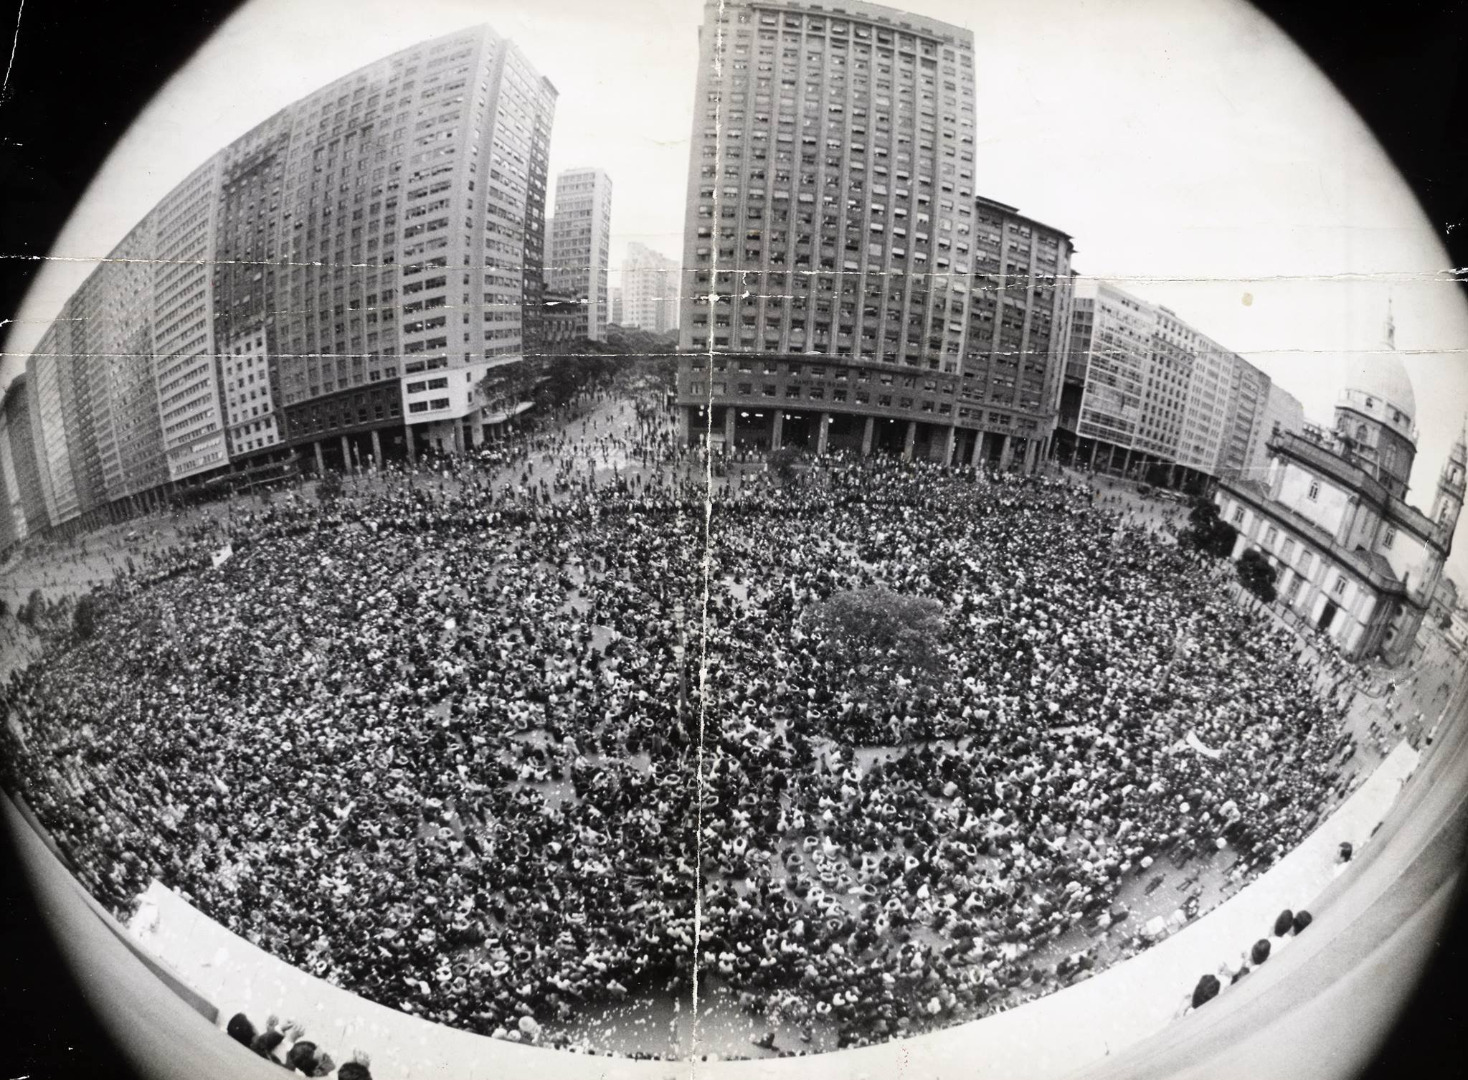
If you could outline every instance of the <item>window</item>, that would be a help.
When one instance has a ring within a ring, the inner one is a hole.
[[[1386,549],[1391,549],[1396,535],[1396,529],[1392,526],[1388,526],[1384,535],[1382,545]]]
[[[1266,546],[1273,547],[1278,537],[1278,531],[1276,527],[1271,526],[1266,530],[1265,542]]]
[[[1338,576],[1334,585],[1333,590],[1334,594],[1338,596],[1343,596],[1346,590],[1347,580],[1342,576]]]
[[[1232,515],[1231,522],[1236,525],[1241,523],[1244,515],[1244,510],[1242,506],[1236,506]]]
[[[1309,486],[1308,493],[1308,498],[1312,501],[1317,500],[1320,492],[1320,485],[1318,481],[1312,480]]]

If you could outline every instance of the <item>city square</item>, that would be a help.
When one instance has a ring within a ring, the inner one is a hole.
[[[1272,955],[1344,964],[1342,911],[1386,913],[1435,893],[1396,837],[1429,829],[1404,810],[1448,797],[1412,782],[1457,767],[1468,616],[1455,585],[1454,537],[1468,486],[1468,441],[1416,282],[1333,281],[1348,292],[1272,320],[1322,335],[1280,348],[1229,344],[1257,301],[1231,283],[1080,271],[1081,235],[1057,226],[1054,169],[1031,169],[1040,219],[986,193],[1005,114],[983,95],[986,39],[967,24],[853,0],[722,0],[686,16],[677,169],[653,168],[662,150],[613,148],[578,71],[535,19],[466,27],[453,0],[387,53],[349,47],[206,147],[200,144],[6,358],[0,413],[0,781],[37,881],[103,927],[236,1065],[378,1080],[598,1059],[611,1076],[677,1063],[886,1062],[908,1045],[961,1075],[963,1046],[1026,1030],[1030,1043],[1005,1049],[1048,1077],[1102,1061],[1177,1024],[1229,1016],[1295,973]],[[1123,214],[1091,210],[1102,269]],[[1136,994],[1137,1016],[1122,1024],[1098,1000]],[[1036,1017],[1067,1028],[1048,1058]]]

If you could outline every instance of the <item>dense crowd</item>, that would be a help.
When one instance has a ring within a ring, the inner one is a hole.
[[[1132,524],[1065,479],[992,475],[889,460],[822,459],[795,475],[720,485],[707,523],[703,469],[650,423],[643,437],[548,438],[512,459],[385,474],[326,505],[298,495],[215,520],[160,564],[99,591],[96,637],[46,654],[5,687],[4,781],[22,793],[96,896],[123,916],[155,876],[227,927],[295,965],[382,1003],[469,1030],[546,1043],[587,1004],[686,990],[693,962],[748,1010],[798,1027],[829,1026],[849,1046],[954,1022],[1089,975],[1089,964],[1039,964],[1035,955],[1076,927],[1111,924],[1121,883],[1164,856],[1178,862],[1230,848],[1240,880],[1267,868],[1311,829],[1339,776],[1340,716],[1287,635],[1230,598],[1225,568]],[[812,631],[807,612],[837,592],[877,587],[942,603],[941,672],[871,696]],[[642,469],[599,482],[586,459],[613,455]],[[216,568],[208,554],[228,542],[233,555]]]

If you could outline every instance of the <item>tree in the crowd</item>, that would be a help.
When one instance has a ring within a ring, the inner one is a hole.
[[[1211,499],[1197,498],[1189,513],[1189,525],[1182,533],[1181,540],[1199,551],[1217,558],[1225,558],[1230,556],[1237,540],[1238,533],[1235,527],[1220,518],[1217,505]]]
[[[29,595],[25,603],[17,612],[17,617],[22,623],[33,627],[44,611],[45,607],[44,596],[39,588],[35,588]]]
[[[73,631],[78,639],[84,641],[91,639],[95,635],[96,623],[95,599],[91,596],[87,594],[78,600],[73,611]]]
[[[1239,580],[1248,591],[1266,602],[1272,602],[1277,594],[1275,583],[1278,571],[1258,548],[1249,548],[1238,561],[1237,568]]]
[[[334,470],[327,470],[318,482],[316,493],[318,500],[325,505],[333,503],[342,496],[344,489],[344,484],[340,473]]]
[[[797,465],[801,458],[800,451],[793,447],[782,447],[771,454],[769,460],[771,470],[783,485],[789,485],[798,475]]]
[[[880,586],[838,592],[807,612],[805,623],[821,652],[850,672],[853,684],[872,700],[880,699],[902,683],[930,686],[940,679],[948,661],[941,645],[945,626],[943,607],[937,600],[901,594]]]

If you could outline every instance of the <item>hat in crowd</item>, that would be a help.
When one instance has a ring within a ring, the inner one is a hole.
[[[1219,993],[1221,986],[1220,982],[1216,976],[1211,974],[1205,974],[1198,982],[1192,995],[1192,1005],[1195,1009],[1215,997]]]
[[[1271,942],[1267,939],[1260,939],[1254,945],[1251,950],[1251,960],[1256,966],[1265,962],[1269,957],[1271,953]]]
[[[1293,925],[1295,933],[1298,934],[1311,924],[1313,917],[1308,910],[1302,910],[1294,914]]]
[[[253,1024],[244,1013],[237,1013],[228,1020],[226,1031],[231,1038],[249,1048],[256,1037],[256,1031]]]
[[[1294,925],[1294,914],[1290,909],[1284,909],[1276,918],[1273,932],[1276,937],[1281,937],[1289,933]]]

